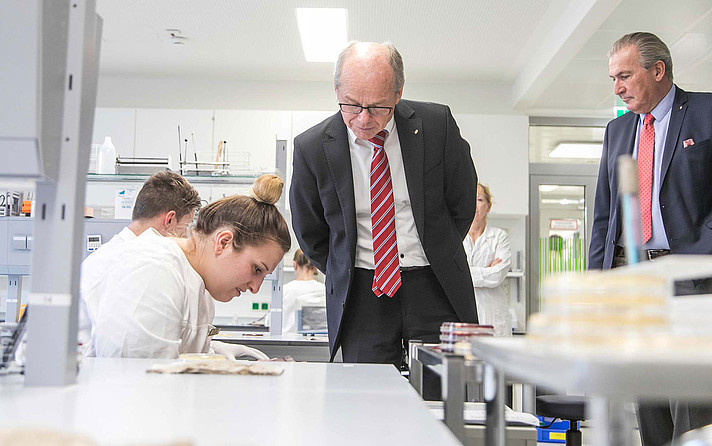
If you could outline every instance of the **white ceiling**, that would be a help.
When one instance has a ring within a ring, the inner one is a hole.
[[[405,60],[407,83],[439,83],[465,87],[474,85],[508,93],[494,100],[507,101],[515,112],[542,115],[602,116],[609,113],[614,101],[611,82],[608,78],[606,52],[616,38],[628,32],[644,30],[657,33],[672,49],[676,80],[683,89],[712,90],[712,0],[706,0],[442,0],[113,0],[97,0],[97,10],[104,20],[100,74],[104,76],[221,79],[236,81],[331,81],[332,64],[305,62],[300,45],[295,7],[343,7],[348,9],[348,38],[358,40],[391,41],[399,48]],[[182,48],[172,44],[167,28],[178,28],[188,40]]]

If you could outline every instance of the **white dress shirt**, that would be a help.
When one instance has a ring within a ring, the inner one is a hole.
[[[392,117],[384,129],[389,132],[384,144],[384,149],[388,158],[392,181],[395,206],[395,215],[396,235],[400,267],[425,266],[429,265],[428,261],[418,235],[410,201],[403,163],[403,159],[395,122]],[[372,144],[366,140],[358,139],[351,129],[347,128],[354,186],[354,191],[357,231],[357,239],[355,267],[374,270],[375,268],[373,249],[371,214],[370,180],[369,175],[374,149]]]

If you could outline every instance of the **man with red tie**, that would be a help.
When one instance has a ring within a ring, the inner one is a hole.
[[[467,142],[463,139],[448,107],[438,104],[401,100],[404,82],[402,57],[393,45],[352,41],[340,54],[335,68],[334,85],[340,111],[295,138],[290,203],[293,227],[301,248],[314,265],[326,275],[328,329],[332,361],[340,346],[345,362],[391,363],[400,368],[402,361],[402,348],[412,339],[439,343],[439,326],[446,321],[477,322],[473,287],[462,243],[474,215],[477,178]]]
[[[614,92],[625,102],[629,112],[610,122],[606,129],[595,200],[593,228],[589,254],[589,269],[606,269],[624,265],[626,261],[622,241],[616,165],[619,155],[631,155],[637,159],[642,240],[645,251],[644,260],[652,260],[665,254],[712,254],[712,148],[709,143],[712,132],[712,94],[686,92],[673,84],[672,58],[668,47],[653,33],[638,32],[623,36],[615,42],[609,54],[609,74],[614,83]],[[638,411],[641,437],[645,446],[666,444],[683,432],[712,422],[712,409],[672,401],[661,405],[641,403]],[[696,294],[710,292],[710,280],[680,282],[676,283],[676,294]]]

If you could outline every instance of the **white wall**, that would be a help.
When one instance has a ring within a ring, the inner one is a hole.
[[[112,136],[118,152],[122,156],[176,156],[178,143],[177,125],[181,126],[182,139],[189,138],[188,159],[193,157],[193,138],[198,152],[213,150],[219,140],[227,140],[230,150],[249,151],[252,170],[274,170],[275,138],[288,140],[288,153],[286,183],[291,183],[292,142],[295,136],[334,113],[328,105],[322,110],[311,110],[307,107],[293,111],[260,109],[248,110],[240,109],[160,108],[116,107],[118,101],[111,103],[112,107],[99,107],[96,112],[93,142],[102,143],[104,136]],[[473,157],[480,179],[492,188],[495,201],[494,213],[513,220],[504,224],[513,234],[513,251],[524,248],[524,243],[518,240],[523,239],[524,217],[528,211],[528,118],[520,115],[489,115],[456,113],[455,117],[463,135],[470,143]],[[227,304],[216,304],[216,323],[246,322],[260,318],[265,312],[250,309],[253,302],[270,302],[269,286],[264,286],[257,296],[245,295]],[[202,197],[213,199],[219,198],[220,191],[199,189]],[[89,191],[87,198],[98,196],[98,186],[93,183],[94,192]],[[146,92],[147,99],[143,106],[157,99]],[[191,103],[196,104],[199,95],[195,95]],[[109,196],[113,196],[113,188],[109,187]],[[291,259],[294,253],[289,253],[285,259]]]
[[[470,143],[472,154],[480,182],[489,186],[492,193],[494,202],[492,212],[500,214],[528,215],[528,120],[527,116],[507,115],[489,115],[457,114],[455,116],[463,136]]]
[[[336,99],[331,78],[318,82],[283,81],[277,82],[249,81],[234,81],[226,79],[129,77],[125,76],[101,76],[98,84],[97,107],[192,109],[269,110],[336,111]],[[512,109],[509,103],[509,87],[504,85],[498,87],[463,82],[411,83],[406,80],[403,98],[449,104],[454,113],[497,114],[521,114]]]
[[[188,160],[193,159],[194,149],[201,153],[214,151],[219,140],[227,140],[230,151],[249,152],[251,169],[255,171],[274,170],[274,155],[275,139],[286,139],[288,143],[287,166],[291,166],[293,137],[331,115],[332,111],[217,110],[175,109],[146,109],[96,108],[93,143],[102,143],[104,136],[112,136],[118,153],[123,156],[135,156],[178,157],[178,126],[181,125],[181,139],[189,139]],[[471,146],[472,156],[480,181],[490,186],[495,202],[493,212],[500,214],[526,215],[528,211],[528,120],[526,116],[506,115],[454,114],[462,134]],[[288,185],[292,174],[288,169],[286,180]]]

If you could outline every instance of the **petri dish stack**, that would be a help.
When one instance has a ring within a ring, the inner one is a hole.
[[[469,339],[475,336],[494,336],[494,327],[491,325],[482,325],[470,323],[449,322],[445,322],[441,325],[440,332],[440,350],[446,353],[465,354],[469,354],[470,350]]]
[[[668,310],[666,296],[667,284],[664,279],[653,275],[631,274],[614,274],[598,271],[589,271],[582,274],[563,274],[546,280],[542,285],[542,310],[530,318],[529,327],[530,337],[561,345],[569,345],[577,348],[606,346],[618,349],[638,349],[650,344],[655,339],[664,340],[669,332]]]

